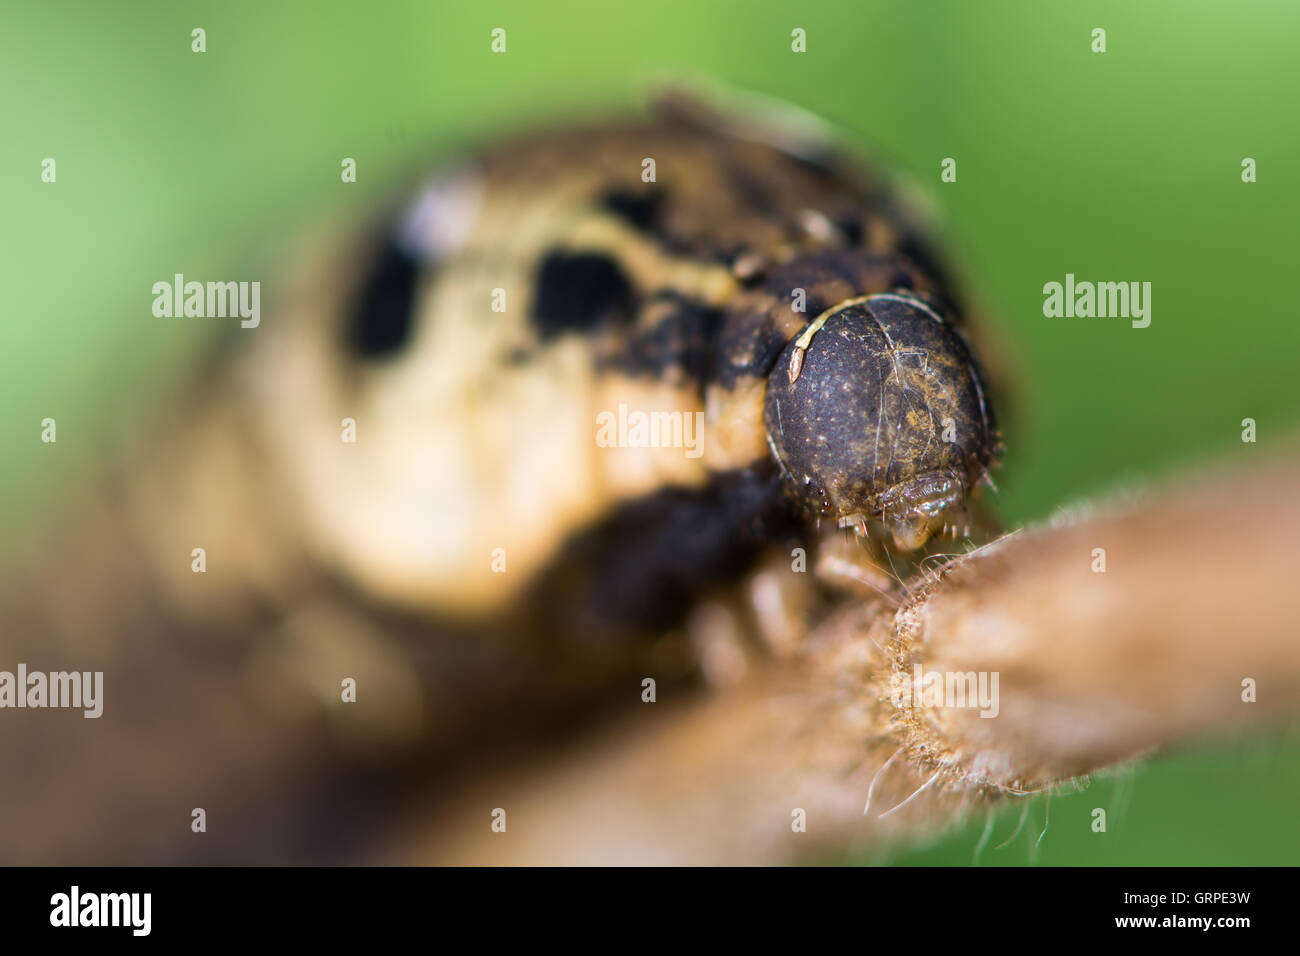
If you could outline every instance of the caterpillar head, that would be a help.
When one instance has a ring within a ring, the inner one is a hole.
[[[906,293],[883,293],[844,301],[823,313],[785,346],[767,382],[764,419],[769,445],[793,493],[810,513],[865,532],[868,518],[882,520],[899,550],[916,550],[944,526],[965,524],[967,496],[997,457],[998,437],[979,369],[963,337],[922,299]]]

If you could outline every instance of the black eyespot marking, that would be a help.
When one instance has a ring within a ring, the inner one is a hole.
[[[632,285],[624,273],[612,259],[602,254],[552,252],[546,256],[539,267],[533,307],[533,321],[543,340],[571,331],[586,331],[608,321],[629,319],[633,295]]]
[[[645,232],[652,232],[664,200],[664,193],[660,190],[637,192],[628,189],[619,188],[608,191],[599,201],[600,206],[622,219],[638,231]]]
[[[344,318],[344,332],[346,345],[359,356],[370,359],[390,357],[399,352],[410,338],[414,325],[414,307],[420,272],[420,262],[391,239],[385,239],[378,246]]]

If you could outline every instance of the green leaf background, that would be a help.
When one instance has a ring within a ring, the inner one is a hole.
[[[0,360],[0,526],[13,537],[34,531],[133,427],[182,387],[214,325],[152,317],[150,285],[175,273],[240,278],[318,218],[387,199],[396,176],[426,156],[530,122],[630,106],[662,77],[705,77],[788,100],[824,116],[921,184],[940,208],[953,250],[1008,352],[1014,397],[999,505],[1012,522],[1039,519],[1061,504],[1208,460],[1265,454],[1300,422],[1296,257],[1300,5],[1290,2],[899,2],[785,3],[719,0],[612,2],[33,2],[0,10],[0,277],[5,295]],[[981,863],[1280,864],[1300,860],[1298,747],[1283,727],[1274,733],[1167,755],[1138,769],[1118,795],[1114,778],[1096,778],[1084,793],[1052,799],[1050,827],[1034,855],[1045,807],[1038,799],[1017,842],[982,854]],[[1118,320],[1044,319],[1042,286],[1070,272],[1082,279],[1151,281],[1153,322],[1143,331]],[[968,864],[984,817],[929,845],[903,848],[873,862]],[[1095,806],[1119,808],[1106,835],[1089,831]],[[58,445],[39,443],[39,421],[49,415],[59,421]],[[358,159],[359,183],[339,183],[340,157]],[[1014,829],[1019,806],[999,816],[995,845]],[[508,54],[489,53],[489,31],[507,28]],[[1242,418],[1257,419],[1259,445],[1240,443]],[[958,182],[939,183],[942,158],[957,158]],[[40,182],[40,161],[57,159],[58,184]],[[791,28],[807,30],[808,53],[791,53]],[[1258,183],[1241,183],[1241,160],[1258,160]],[[1107,53],[1090,52],[1092,28],[1107,29]],[[190,52],[192,28],[207,30],[207,53]],[[277,276],[261,272],[268,302]]]

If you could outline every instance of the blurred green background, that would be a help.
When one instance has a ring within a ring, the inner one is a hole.
[[[1300,327],[1295,318],[1297,187],[1300,6],[1289,0],[1228,5],[1206,2],[977,3],[554,2],[276,3],[198,0],[186,3],[8,2],[0,13],[0,206],[5,309],[0,352],[0,525],[12,536],[28,531],[130,430],[182,384],[216,322],[156,320],[150,313],[152,283],[180,271],[197,277],[262,278],[265,303],[275,295],[264,257],[321,215],[388,199],[395,176],[426,156],[530,121],[638,103],[655,78],[704,77],[783,98],[822,115],[919,182],[939,204],[955,256],[1006,345],[1014,395],[1000,505],[1011,522],[1040,518],[1062,503],[1213,458],[1263,454],[1300,423]],[[1079,795],[1055,798],[1038,863],[1293,863],[1300,859],[1300,747],[1281,733],[1164,757],[1135,772],[1124,795],[1106,778]],[[1070,272],[1082,279],[1151,281],[1153,322],[1142,331],[1121,320],[1043,318],[1041,286]],[[935,843],[891,854],[895,862],[969,864],[983,818]],[[1043,823],[1039,801],[1018,841],[980,861],[1024,863]],[[1089,832],[1093,806],[1128,805],[1104,835]],[[39,421],[57,418],[59,444],[39,443]],[[339,182],[343,156],[358,159],[359,183]],[[508,53],[489,53],[489,31],[507,28]],[[1240,443],[1242,418],[1257,419],[1259,445]],[[1014,829],[1018,806],[999,817],[995,845]],[[942,158],[957,159],[958,182],[939,183]],[[58,183],[41,183],[42,158],[56,158]],[[1242,158],[1258,161],[1258,183],[1241,182]],[[207,53],[190,52],[193,27],[207,30]],[[807,30],[807,53],[791,53],[792,28]],[[1107,30],[1107,53],[1090,52],[1094,27]]]

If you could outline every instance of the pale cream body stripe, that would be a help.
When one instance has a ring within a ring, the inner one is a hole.
[[[263,420],[304,512],[316,548],[370,593],[407,606],[472,615],[499,609],[550,561],[565,538],[618,504],[669,486],[700,486],[712,469],[734,467],[762,453],[761,390],[751,384],[746,401],[713,413],[703,432],[701,458],[688,457],[683,448],[603,448],[596,446],[597,413],[631,410],[691,413],[704,411],[693,383],[673,384],[594,371],[589,345],[578,333],[561,337],[516,367],[504,361],[511,351],[532,344],[529,316],[536,263],[548,248],[607,250],[641,289],[667,285],[719,305],[735,293],[735,280],[725,268],[668,256],[649,239],[588,205],[601,180],[600,170],[581,175],[574,170],[560,180],[493,182],[484,189],[478,217],[461,250],[436,268],[434,282],[424,291],[416,337],[406,355],[372,369],[350,369],[335,346],[333,318],[302,307],[268,335],[276,339],[254,359],[250,383],[262,391]],[[340,440],[340,420],[350,417],[357,421],[357,444]],[[492,289],[506,289],[506,312],[491,311]],[[493,571],[494,549],[504,549],[506,573]],[[727,442],[710,442],[710,425],[721,422]],[[334,284],[352,279],[345,273],[326,276]]]

